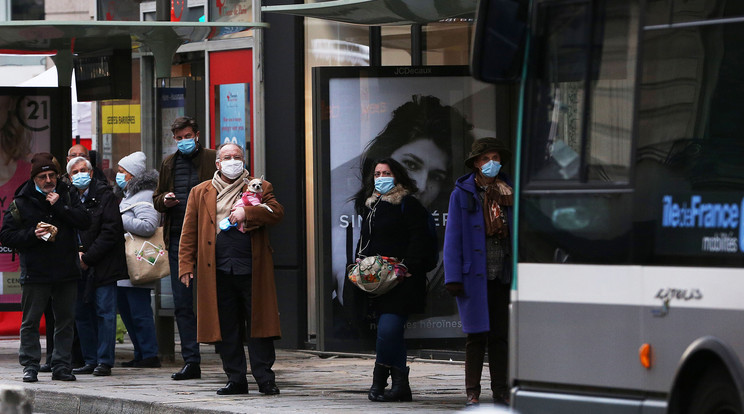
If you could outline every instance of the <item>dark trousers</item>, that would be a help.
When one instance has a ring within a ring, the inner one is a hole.
[[[247,342],[248,352],[252,374],[259,386],[275,380],[275,375],[272,369],[275,359],[274,343],[272,338],[250,338],[251,324],[251,275],[232,275],[217,271],[217,278],[216,282],[217,290],[218,312],[222,341],[217,348],[223,363],[223,368],[229,380],[236,383],[245,383],[247,371],[245,351],[243,346],[245,333],[250,333]]]
[[[377,327],[376,356],[376,362],[384,365],[396,367],[402,370],[406,367],[407,350],[404,335],[407,315],[388,313],[384,313],[379,316]]]
[[[174,303],[174,312],[181,345],[181,353],[185,363],[200,363],[200,354],[199,345],[197,341],[197,319],[194,310],[194,298],[193,294],[194,288],[194,282],[187,287],[179,280],[178,252],[179,248],[179,239],[172,234],[170,240],[169,248],[168,252],[171,275],[171,284]]]
[[[508,391],[508,335],[510,286],[502,284],[497,280],[487,282],[488,295],[490,331],[481,333],[468,334],[466,339],[465,376],[467,392],[480,396],[480,384],[485,353],[487,347],[489,359],[489,370],[491,378],[491,388],[495,396],[502,396]]]
[[[27,369],[39,370],[41,354],[39,327],[41,318],[47,305],[51,299],[55,322],[54,327],[54,346],[51,364],[54,371],[71,369],[71,349],[73,340],[74,314],[78,282],[74,280],[65,282],[51,283],[25,283],[22,287],[22,319],[20,334],[19,363]]]

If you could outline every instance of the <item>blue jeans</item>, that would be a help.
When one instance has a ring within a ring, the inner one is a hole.
[[[396,367],[402,369],[406,368],[406,361],[407,353],[404,335],[405,325],[407,321],[407,315],[388,313],[384,313],[379,316],[377,327],[376,354],[376,362],[385,365]]]
[[[138,361],[144,359],[158,356],[158,346],[153,314],[151,306],[150,288],[126,287],[119,286],[117,289],[119,311],[134,347],[134,360]]]
[[[193,281],[187,288],[179,279],[178,253],[179,247],[179,240],[171,236],[168,254],[171,273],[171,284],[174,303],[174,312],[181,344],[181,352],[185,363],[200,363],[200,356],[199,345],[197,341],[197,319],[194,312],[193,297]]]
[[[117,289],[116,284],[98,287],[93,293],[94,297],[89,303],[85,303],[83,297],[84,283],[80,283],[76,308],[76,322],[80,344],[85,364],[99,365],[104,364],[110,367],[114,366],[115,356]]]

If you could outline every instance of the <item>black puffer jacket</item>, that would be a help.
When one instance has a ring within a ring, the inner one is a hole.
[[[119,201],[111,188],[104,182],[93,178],[88,189],[88,193],[83,204],[91,217],[91,226],[85,231],[80,231],[80,237],[84,253],[82,257],[83,262],[92,268],[94,276],[94,286],[98,287],[113,284],[118,280],[127,279],[128,275],[124,247],[125,241],[121,215],[119,211]],[[77,188],[71,190],[77,193]]]
[[[45,199],[45,195],[37,191],[33,180],[29,180],[17,189],[14,197],[20,218],[18,221],[10,211],[6,211],[0,233],[0,244],[15,249],[20,253],[20,283],[51,283],[79,279],[81,274],[78,251],[77,230],[85,230],[91,225],[90,217],[76,193],[71,192],[68,185],[59,180],[55,191],[61,196],[53,206]],[[35,227],[41,221],[54,225],[59,229],[54,242],[40,240],[35,235]]]

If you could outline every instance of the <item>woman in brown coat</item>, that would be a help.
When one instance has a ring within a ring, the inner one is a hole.
[[[246,364],[240,327],[244,320],[240,315],[248,319],[250,334],[248,346],[251,364],[251,371],[259,386],[259,391],[265,394],[279,394],[271,367],[275,359],[273,341],[281,336],[273,266],[272,249],[269,242],[267,226],[278,223],[284,215],[283,207],[274,197],[272,184],[263,180],[263,202],[267,207],[250,205],[234,208],[235,204],[246,190],[246,182],[252,178],[243,167],[243,149],[233,144],[225,144],[218,150],[216,164],[218,170],[211,181],[206,181],[193,188],[189,197],[180,241],[179,262],[180,280],[187,285],[197,274],[197,341],[204,343],[222,342],[219,349],[229,384],[217,391],[219,395],[247,393]],[[234,225],[243,222],[244,234]],[[228,225],[218,226],[225,219],[229,220]]]

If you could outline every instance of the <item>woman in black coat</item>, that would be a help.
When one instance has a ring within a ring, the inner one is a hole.
[[[362,188],[355,196],[355,209],[364,219],[357,248],[357,259],[378,255],[396,258],[399,262],[395,271],[398,276],[399,283],[385,294],[369,296],[378,316],[376,350],[376,361],[373,376],[373,384],[369,391],[368,398],[373,401],[411,401],[412,397],[408,379],[409,368],[405,365],[407,356],[404,335],[404,329],[409,314],[424,311],[426,295],[426,258],[431,255],[428,250],[432,248],[429,242],[427,211],[413,195],[417,190],[415,183],[409,178],[404,167],[395,160],[389,158],[376,161],[365,173]],[[392,376],[391,390],[385,392],[388,375]]]

